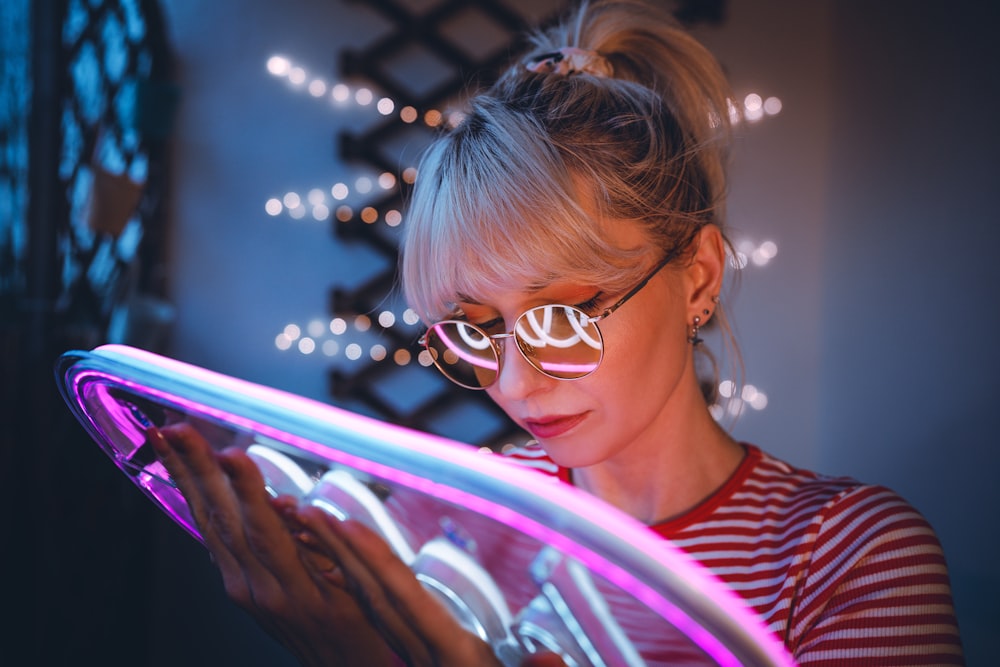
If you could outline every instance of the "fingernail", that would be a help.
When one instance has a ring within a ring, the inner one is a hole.
[[[318,542],[316,538],[312,533],[305,530],[299,530],[294,533],[295,539],[296,539],[303,544],[309,546],[315,546]]]
[[[155,425],[146,426],[144,433],[147,441],[158,455],[162,454],[167,450],[165,438]]]

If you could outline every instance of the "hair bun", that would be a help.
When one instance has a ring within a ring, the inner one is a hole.
[[[530,59],[525,65],[526,69],[533,72],[546,74],[553,73],[565,76],[576,73],[584,73],[599,77],[611,77],[613,73],[612,65],[604,56],[597,52],[573,47],[564,47],[556,51],[542,54]]]

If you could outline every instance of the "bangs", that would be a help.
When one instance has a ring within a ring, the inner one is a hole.
[[[411,203],[407,211],[401,273],[408,302],[425,322],[440,320],[453,312],[458,294],[475,297],[503,290],[535,290],[558,280],[578,281],[612,290],[624,288],[635,275],[635,258],[647,251],[643,248],[624,250],[609,243],[599,215],[586,209],[600,210],[599,203],[585,195],[550,142],[537,139],[546,136],[523,116],[498,121],[477,115],[495,115],[499,111],[479,109],[457,128],[434,144],[421,161]]]

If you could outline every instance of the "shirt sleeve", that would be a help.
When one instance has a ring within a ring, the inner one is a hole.
[[[792,618],[786,643],[801,666],[963,665],[964,662],[944,555],[937,537],[926,519],[894,492],[878,486],[859,486],[843,491],[830,501],[809,527],[813,537],[811,553],[800,572],[802,577],[791,610]]]

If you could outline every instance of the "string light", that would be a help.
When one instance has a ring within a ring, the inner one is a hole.
[[[409,124],[415,122],[417,119],[419,114],[415,108],[411,106],[404,106],[400,111],[400,119],[405,123]]]
[[[370,107],[373,103],[377,112],[383,116],[390,116],[398,111],[400,120],[405,123],[415,123],[421,116],[420,112],[412,106],[408,105],[399,108],[395,100],[388,96],[376,97],[374,91],[367,87],[352,88],[343,82],[332,82],[309,73],[306,68],[281,55],[273,55],[268,58],[266,65],[267,71],[273,76],[287,79],[297,89],[304,89],[313,97],[319,99],[327,96],[329,91],[329,99],[339,107],[353,100],[358,107]],[[465,118],[464,112],[456,110],[445,113],[436,109],[427,109],[423,114],[423,121],[428,127],[435,128],[444,123],[453,128]],[[307,80],[309,85],[303,86]]]
[[[768,398],[766,394],[753,384],[746,384],[737,391],[737,385],[734,381],[726,379],[720,382],[718,386],[718,392],[721,400],[710,406],[710,410],[715,420],[720,420],[727,414],[735,417],[741,415],[747,406],[752,409],[758,411],[764,410],[768,404]]]
[[[272,75],[279,76],[286,76],[291,66],[289,60],[284,57],[275,55],[270,57],[267,62],[267,69]]]
[[[378,176],[378,185],[384,190],[390,190],[396,186],[396,176],[390,172],[384,172]]]
[[[289,192],[280,197],[270,197],[264,204],[265,211],[269,216],[276,217],[284,213],[295,219],[301,219],[311,210],[313,218],[319,221],[328,220],[331,214],[331,208],[327,203],[328,196],[337,201],[345,201],[351,196],[351,188],[343,182],[336,182],[327,191],[322,188],[311,188],[304,197],[296,192]],[[391,190],[398,185],[397,176],[390,172],[383,172],[374,179],[364,176],[357,178],[354,184],[354,191],[360,194],[366,194],[372,191],[376,185],[383,190]],[[361,209],[361,220],[368,224],[373,224],[381,217],[387,226],[396,227],[402,223],[402,215],[397,209],[389,209],[383,212],[370,205]],[[347,203],[332,210],[337,221],[348,222],[354,218],[354,209]],[[411,167],[404,170],[401,180],[412,184],[417,170]],[[306,207],[306,201],[311,209]]]
[[[267,200],[265,204],[265,210],[269,215],[274,216],[280,215],[284,208],[280,200],[276,198],[272,198]]]
[[[779,98],[772,96],[765,99],[758,93],[749,93],[744,97],[742,105],[743,109],[742,118],[752,123],[762,119],[766,116],[774,116],[781,112],[783,104]],[[730,108],[731,115],[735,112],[735,107]]]
[[[765,99],[759,93],[748,93],[741,102],[727,99],[727,110],[731,124],[737,125],[744,120],[753,123],[758,121],[767,116],[774,116],[781,112],[783,104],[779,98],[772,96]],[[712,127],[719,127],[719,119],[718,114],[711,114],[709,120]]]
[[[422,113],[412,106],[399,107],[393,99],[387,96],[376,99],[375,93],[367,87],[352,88],[341,82],[330,82],[320,77],[309,75],[305,68],[280,55],[272,55],[266,62],[267,71],[273,76],[286,78],[297,89],[303,89],[316,98],[327,98],[340,106],[353,100],[359,107],[370,107],[374,101],[375,110],[384,117],[398,112],[399,119],[407,125],[422,120],[427,127],[435,128],[443,124],[453,127],[465,120],[464,112],[427,109]],[[274,338],[275,348],[284,351],[295,349],[303,355],[311,355],[318,347],[327,358],[342,355],[355,362],[366,355],[364,347],[358,342],[341,343],[339,338],[348,334],[348,321],[336,316],[327,324],[315,319],[307,325],[308,336],[304,337],[299,325],[289,324]],[[732,380],[724,380],[718,387],[722,402],[709,406],[713,417],[720,420],[726,414],[739,415],[747,406],[754,410],[764,410],[769,402],[766,394],[754,385],[748,384],[739,389]],[[740,101],[728,101],[728,112],[734,124],[744,120],[751,123],[781,113],[783,105],[779,97],[749,93]],[[763,267],[777,256],[778,248],[772,240],[756,243],[744,239],[728,257],[733,268],[742,269],[750,265]],[[301,219],[308,212],[299,193],[289,192],[281,197],[270,197],[264,204],[265,213],[273,217],[286,212],[293,219]],[[367,224],[373,224],[381,217],[387,226],[395,227],[402,223],[402,213],[394,208],[380,213],[373,205],[361,208],[360,219]],[[377,315],[378,326],[385,330],[401,322],[408,326],[415,326],[421,319],[412,309],[407,308],[398,316],[387,309]],[[324,189],[314,188],[306,196],[315,220],[326,220],[331,216]],[[330,187],[329,194],[335,201],[343,202],[351,196],[351,187],[339,181]],[[367,357],[378,363],[391,356],[384,344],[377,343],[367,347]],[[391,353],[393,363],[403,367],[415,361],[413,352],[399,347]],[[348,222],[354,219],[354,208],[345,202],[334,210],[337,221]],[[375,181],[384,191],[397,187],[397,176],[384,171]],[[354,191],[362,196],[373,189],[373,180],[363,175],[354,182]],[[353,329],[361,334],[372,328],[372,319],[364,314],[354,317]],[[398,178],[410,186],[417,180],[417,169],[411,166],[404,169]],[[416,355],[416,362],[426,368],[434,363],[426,349]],[[717,116],[711,122],[717,127],[719,120]],[[326,334],[334,336],[321,341]]]
[[[741,270],[752,264],[759,267],[765,266],[777,256],[778,250],[777,244],[773,241],[768,240],[758,244],[746,239],[744,239],[736,243],[735,251],[729,252],[729,263],[734,269]]]
[[[400,212],[396,210],[391,210],[385,213],[385,223],[390,227],[395,227],[402,223],[402,216]]]
[[[327,88],[326,82],[320,79],[315,79],[310,82],[308,89],[309,93],[314,97],[321,97],[325,95]]]
[[[294,349],[306,356],[311,355],[319,348],[326,357],[335,357],[341,354],[349,361],[359,361],[367,358],[379,363],[389,358],[398,366],[407,366],[413,362],[414,356],[410,349],[398,348],[391,352],[382,342],[365,345],[356,341],[340,341],[345,336],[351,337],[351,332],[366,333],[376,324],[383,332],[393,327],[400,321],[409,326],[419,324],[419,318],[411,308],[406,308],[399,314],[387,309],[380,311],[374,319],[366,314],[358,314],[350,322],[342,317],[334,317],[327,323],[319,319],[313,319],[304,327],[308,336],[303,336],[303,328],[294,323],[289,323],[275,338],[274,344],[277,349],[283,351]],[[748,409],[760,411],[768,407],[768,395],[758,387],[749,383],[740,386],[730,378],[720,381],[717,387],[719,399],[708,408],[717,421],[728,416],[738,416]],[[416,357],[417,363],[426,368],[434,362],[427,350],[421,350]],[[324,339],[328,331],[333,337]]]
[[[350,88],[344,84],[335,84],[331,90],[331,98],[337,102],[345,102],[351,97]]]
[[[335,317],[327,321],[320,319],[312,319],[303,327],[295,323],[288,323],[274,339],[275,348],[281,351],[295,350],[302,355],[308,356],[319,350],[327,357],[336,357],[340,355],[351,361],[358,361],[368,358],[378,363],[390,358],[397,366],[408,366],[414,359],[413,353],[407,348],[398,348],[391,351],[382,343],[363,344],[357,341],[341,340],[355,332],[364,334],[377,325],[382,332],[394,327],[401,322],[410,327],[420,321],[412,309],[406,308],[398,314],[388,309],[380,311],[375,317],[364,314],[357,315],[350,321],[342,317]],[[429,357],[419,359],[423,365],[428,365]]]
[[[429,127],[436,127],[440,125],[442,121],[442,115],[440,111],[434,109],[430,109],[424,115],[424,122]]]

